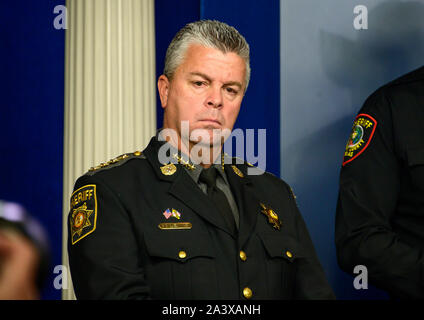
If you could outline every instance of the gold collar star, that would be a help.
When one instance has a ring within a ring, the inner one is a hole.
[[[185,167],[189,170],[193,171],[196,167],[194,164],[189,161],[186,160],[180,156],[176,153],[174,155],[173,153],[173,158],[177,160],[177,162]],[[228,156],[228,154],[221,153],[221,164],[222,170],[224,170],[225,156]],[[237,171],[236,173],[238,174]]]
[[[191,163],[190,162],[185,160],[176,153],[174,155],[173,153],[173,158],[177,160],[177,161],[185,167],[190,170],[194,170],[195,169],[195,165]]]

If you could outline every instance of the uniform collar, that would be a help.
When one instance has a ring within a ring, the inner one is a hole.
[[[194,181],[198,184],[201,173],[204,169],[202,166],[198,165],[192,170],[190,170],[186,168],[187,173],[189,174]],[[224,170],[222,169],[222,165],[220,164],[213,164],[212,166],[216,168],[219,174],[226,183],[227,184],[228,184],[228,180]]]
[[[168,144],[170,150],[170,154],[173,158],[173,162],[177,162],[185,168],[187,172],[196,183],[198,183],[200,175],[203,169],[202,165],[195,164],[191,161],[189,156],[183,152],[179,150],[170,144]],[[231,160],[231,158],[225,156],[227,155],[220,154],[220,155],[215,161],[213,165],[217,170],[226,183],[228,184],[228,180],[225,173],[223,165],[225,159],[225,161]],[[163,128],[157,130],[155,137],[157,141],[163,144],[167,143],[161,137],[161,132]],[[225,162],[226,164],[231,162]]]
[[[172,181],[183,171],[186,171],[190,176],[194,182],[198,183],[201,172],[203,168],[199,165],[194,164],[189,161],[189,157],[174,147],[169,143],[167,147],[169,150],[168,158],[172,164],[178,167],[175,174],[169,175],[164,175],[161,169],[161,167],[165,166],[170,163],[161,163],[158,157],[159,149],[168,142],[159,139],[159,136],[162,129],[159,129],[156,134],[151,140],[149,144],[143,152],[154,168],[159,178],[163,180]],[[218,158],[213,165],[217,168],[220,175],[228,185],[232,185],[229,176],[233,174],[238,167],[245,178],[241,179],[243,183],[247,183],[251,180],[247,177],[246,170],[246,165],[244,164],[233,165],[234,159],[225,153],[222,153]],[[228,167],[232,167],[229,170]],[[176,155],[176,157],[172,156]]]

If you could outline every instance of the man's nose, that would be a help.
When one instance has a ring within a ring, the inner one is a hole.
[[[207,106],[209,107],[218,108],[222,107],[223,103],[223,99],[222,92],[221,88],[213,87],[212,86],[208,92],[208,95],[206,101],[205,101]]]

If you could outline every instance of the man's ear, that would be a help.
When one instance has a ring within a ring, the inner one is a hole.
[[[168,99],[168,95],[169,91],[170,83],[169,79],[164,75],[162,74],[158,79],[158,83],[157,83],[159,95],[160,97],[162,108],[166,108]]]

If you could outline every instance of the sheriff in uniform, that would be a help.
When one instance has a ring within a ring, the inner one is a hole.
[[[250,164],[239,163],[222,153],[214,163],[195,163],[188,155],[195,142],[191,140],[188,147],[182,143],[181,121],[188,121],[192,130],[233,129],[250,75],[248,46],[244,39],[234,28],[218,21],[201,21],[187,25],[176,35],[167,52],[164,74],[158,80],[159,93],[164,110],[164,129],[171,129],[178,133],[178,141],[163,141],[162,130],[153,138],[145,150],[123,155],[91,170],[77,180],[70,202],[68,248],[72,278],[76,295],[80,299],[321,299],[334,298],[290,188],[286,183],[271,174],[249,175]],[[168,153],[173,160],[166,163],[160,161],[161,148],[171,146]],[[221,141],[211,141],[207,145],[221,145]]]
[[[336,226],[336,240],[338,259],[341,268],[351,274],[356,265],[363,265],[367,267],[370,283],[386,291],[394,298],[424,299],[424,116],[424,66],[380,88],[369,97],[355,119],[350,137],[347,144],[340,179],[340,189],[337,209]]]

